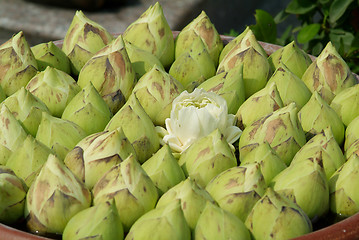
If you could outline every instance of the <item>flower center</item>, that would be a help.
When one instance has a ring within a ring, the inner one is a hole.
[[[209,99],[206,97],[201,98],[203,99],[185,99],[181,102],[180,103],[182,107],[188,107],[192,106],[198,109],[205,108],[208,104],[212,104],[218,106],[215,102],[213,102]]]

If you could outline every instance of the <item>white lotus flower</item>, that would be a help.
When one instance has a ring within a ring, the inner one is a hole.
[[[195,89],[191,94],[186,91],[182,92],[173,102],[170,117],[166,119],[165,123],[167,132],[163,135],[163,142],[169,145],[173,151],[181,153],[195,141],[200,138],[206,136],[216,129],[218,128],[224,136],[229,144],[233,143],[240,137],[242,130],[235,125],[236,122],[235,115],[231,114],[229,115],[226,100],[213,92],[207,92],[202,89]]]

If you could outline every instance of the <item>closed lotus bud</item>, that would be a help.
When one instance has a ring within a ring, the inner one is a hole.
[[[0,84],[5,94],[9,96],[15,92],[22,87],[24,87],[37,72],[37,64],[36,60],[22,31],[16,34],[10,39],[6,42],[0,45],[0,67],[1,71],[0,78]]]
[[[77,124],[70,121],[55,117],[52,116],[45,112],[43,112],[41,120],[36,137],[36,139],[44,144],[48,147],[53,150],[57,157],[63,160],[69,151],[73,149],[78,142],[87,136],[86,132],[80,127]]]
[[[269,84],[264,88],[255,93],[245,100],[245,101],[239,108],[236,113],[237,121],[237,126],[243,129],[250,125],[261,118],[266,116],[272,113],[280,108],[284,106],[283,102],[277,89],[276,83],[274,82]]]
[[[88,60],[80,71],[78,79],[78,85],[82,88],[86,87],[91,82],[111,109],[112,113],[116,113],[124,104],[128,99],[136,83],[135,73],[127,53],[125,47],[122,35],[115,39],[115,40],[103,48]]]
[[[248,164],[244,166],[239,166],[231,168],[219,174],[207,185],[206,189],[215,200],[221,208],[237,216],[240,220],[245,221],[249,213],[255,204],[263,195],[267,186],[261,171],[259,164],[252,163],[254,164]]]
[[[310,99],[303,107],[298,113],[298,117],[303,129],[306,133],[308,138],[321,132],[326,128],[331,127],[335,139],[340,146],[344,140],[345,129],[344,125],[337,113],[327,104],[318,92],[314,92]]]
[[[180,95],[180,93],[184,91],[183,85],[173,77],[165,71],[156,66],[154,66],[151,70],[141,77],[136,85],[133,90],[133,94],[135,94],[137,98],[141,105],[152,121],[155,125],[164,126],[166,118],[169,118],[172,107],[172,103],[175,98]]]
[[[125,239],[126,240],[133,240],[156,239],[162,239],[185,240],[191,240],[191,233],[182,211],[180,202],[181,201],[177,200],[165,206],[153,209],[142,216],[137,220],[131,228]]]
[[[24,181],[29,188],[32,183],[39,173],[42,167],[47,160],[49,155],[54,153],[53,151],[30,135],[28,135],[24,142],[16,148],[16,152],[9,157],[6,166],[12,169],[16,175]]]
[[[208,92],[213,92],[222,97],[226,100],[228,108],[228,114],[235,114],[245,99],[245,93],[243,79],[243,65],[239,65],[231,69],[227,72],[223,72],[212,77],[208,79],[204,82],[199,85],[198,88],[202,88]]]
[[[175,201],[180,200],[181,207],[185,218],[188,225],[193,231],[201,214],[207,202],[211,202],[214,203],[214,201],[210,194],[189,178],[181,182],[172,188],[162,195],[158,201],[156,208],[159,208],[171,204]]]
[[[65,228],[62,237],[63,240],[86,239],[99,239],[118,240],[124,238],[124,233],[122,224],[116,206],[113,201],[111,202],[104,202],[99,204],[83,210],[79,212],[70,219]]]
[[[207,203],[197,223],[194,233],[194,239],[220,240],[224,240],[228,239],[237,240],[250,240],[251,236],[249,231],[241,220],[230,212],[228,212],[212,203],[208,202]]]
[[[121,162],[129,156],[135,153],[134,149],[124,134],[121,128],[108,132],[109,131],[95,133],[84,138],[67,154],[64,160],[65,165],[81,180],[84,182],[87,188],[92,189],[98,180],[110,169]]]
[[[74,215],[83,210],[90,207],[91,203],[91,193],[75,176],[63,163],[63,162],[54,155],[50,154],[46,162],[42,168],[38,176],[30,187],[27,195],[24,214],[26,219],[27,226],[30,231],[42,235],[49,233],[62,234],[65,227],[68,222]]]
[[[268,188],[261,200],[256,203],[245,222],[246,227],[251,231],[253,239],[274,239],[283,240],[298,237],[306,234],[312,232],[312,225],[310,220],[303,210],[294,202],[286,197],[272,190],[272,188]]]
[[[144,163],[143,162],[142,167],[148,175],[159,190],[159,195],[161,195],[182,181],[185,180],[185,176],[175,157],[174,157],[170,148],[168,145],[165,145],[159,150],[150,158]]]
[[[1,83],[0,86],[0,103],[4,101],[7,97],[4,91],[1,86]]]
[[[312,61],[308,54],[303,50],[299,48],[295,41],[292,41],[292,42],[283,47],[280,48],[271,54],[268,58],[268,60],[270,64],[273,71],[283,64],[294,74],[299,78],[301,78],[304,73],[312,62]]]
[[[22,180],[21,178],[17,177],[13,171],[10,168],[0,165],[0,222],[8,225],[13,224],[17,222],[23,218],[24,208],[25,204],[25,200],[28,188]]]
[[[347,151],[354,142],[359,139],[359,116],[358,116],[349,123],[345,131],[345,134],[344,151]]]
[[[77,94],[72,99],[67,105],[62,115],[62,119],[66,119],[75,123],[83,129],[86,133],[88,135],[98,132],[103,131],[106,126],[112,117],[112,113],[106,103],[91,82]]]
[[[75,14],[65,36],[62,47],[62,51],[67,55],[71,63],[71,70],[73,74],[78,75],[80,71],[85,64],[94,54],[112,41],[114,37],[104,28],[102,26],[86,17],[82,11],[78,10]]]
[[[211,78],[215,75],[216,69],[214,63],[205,46],[201,38],[196,38],[192,41],[192,45],[184,52],[180,56],[176,57],[176,59],[171,66],[169,70],[169,74],[182,83],[182,84],[187,91],[191,92],[199,85],[207,79]]]
[[[34,55],[38,65],[38,70],[41,71],[45,70],[47,66],[50,66],[58,69],[67,73],[67,74],[71,74],[71,68],[69,59],[63,51],[51,41],[50,41],[46,43],[41,43],[31,47],[31,49]]]
[[[60,70],[51,67],[47,67],[44,71],[40,72],[33,77],[29,82],[26,87],[26,89],[39,99],[44,103],[45,103],[49,110],[52,115],[60,118],[64,110],[67,105],[72,99],[81,89],[77,84],[75,80],[68,74]]]
[[[348,159],[353,155],[359,155],[359,139],[357,139],[345,150],[344,155],[346,159]]]
[[[129,42],[136,46],[145,50],[151,53],[157,57],[165,68],[168,68],[172,63],[174,59],[175,52],[174,47],[174,40],[172,32],[168,23],[163,13],[163,10],[160,4],[158,2],[152,6],[152,5],[136,20],[129,25],[123,34],[124,39]]]
[[[158,136],[154,125],[147,113],[146,113],[136,97],[132,94],[129,100],[112,118],[105,128],[105,130],[111,131],[118,128],[122,127],[123,130],[126,136],[133,146],[136,152],[137,158],[140,163],[143,163],[155,153],[160,147],[159,137]]]
[[[314,60],[304,73],[302,79],[305,83],[311,92],[317,91],[324,100],[329,104],[338,93],[347,88],[352,86],[358,82],[351,72],[348,66],[339,54],[330,41],[322,51],[316,60]]]
[[[95,185],[92,191],[94,198],[94,205],[114,199],[125,232],[127,232],[136,221],[139,218],[144,214],[154,208],[158,199],[158,193],[155,185],[137,161],[134,155],[131,155],[119,164],[112,167]]]
[[[297,117],[297,108],[294,102],[289,105],[279,109],[272,113],[254,122],[249,126],[245,128],[239,142],[239,148],[241,153],[251,151],[255,145],[265,142],[268,142],[287,166],[289,165],[297,151],[306,143],[305,134],[301,126]]]

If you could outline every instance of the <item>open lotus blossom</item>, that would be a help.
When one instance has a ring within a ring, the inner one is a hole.
[[[233,143],[240,137],[242,130],[235,125],[236,121],[235,115],[231,114],[229,115],[226,100],[213,92],[206,92],[205,90],[196,88],[191,94],[184,90],[173,102],[170,117],[165,120],[166,130],[163,134],[163,142],[169,145],[174,152],[182,152],[190,146],[193,142],[202,137],[206,136],[216,129],[218,128],[224,136],[229,144]]]

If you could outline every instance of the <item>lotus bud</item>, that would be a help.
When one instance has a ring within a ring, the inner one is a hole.
[[[116,113],[124,104],[128,99],[136,83],[135,73],[127,53],[125,47],[122,35],[119,35],[115,40],[103,48],[87,61],[79,73],[78,81],[78,85],[82,88],[86,87],[91,82],[111,109],[112,113]]]
[[[309,140],[297,153],[294,157],[291,164],[294,164],[298,162],[307,160],[312,159],[318,161],[319,165],[322,165],[323,169],[328,180],[337,169],[345,162],[345,158],[340,147],[334,138],[334,137],[330,128],[326,128],[320,133],[319,133]]]
[[[87,18],[81,10],[77,10],[75,14],[65,36],[62,47],[62,51],[67,55],[71,63],[71,70],[74,75],[78,75],[80,71],[87,61],[98,51],[111,42],[114,38],[107,30],[97,23]]]
[[[72,99],[67,105],[62,115],[62,119],[68,120],[74,122],[79,126],[89,135],[94,133],[103,131],[106,126],[112,117],[112,113],[110,109],[106,103],[91,82],[77,94]]]
[[[121,127],[129,141],[130,141],[134,148],[139,162],[142,163],[152,156],[160,147],[159,139],[154,125],[150,118],[141,105],[135,95],[131,95],[129,100],[112,118],[105,128],[105,130],[111,131]]]
[[[261,171],[259,164],[252,163],[254,164],[248,164],[244,166],[239,166],[233,167],[219,174],[214,178],[211,181],[206,187],[206,189],[215,200],[221,208],[237,216],[240,220],[245,221],[249,213],[254,205],[263,195],[267,186]]]
[[[359,139],[357,139],[347,148],[349,149],[345,150],[344,155],[346,159],[348,159],[353,155],[359,155]]]
[[[224,240],[228,239],[237,240],[250,240],[251,236],[249,231],[241,220],[237,217],[231,213],[219,207],[212,203],[207,202],[205,207],[201,215],[198,220],[194,233],[194,239],[203,239]]]
[[[138,162],[133,154],[120,163],[114,166],[101,177],[92,190],[94,198],[94,205],[114,199],[125,232],[128,232],[134,222],[144,214],[154,208],[158,199],[158,195],[157,188]]]
[[[164,126],[166,118],[169,118],[172,107],[172,103],[175,98],[180,95],[180,93],[184,91],[182,84],[165,71],[156,66],[154,66],[151,70],[141,77],[136,85],[133,90],[133,94],[135,94],[138,100],[145,111],[149,116],[154,124],[160,126]]]
[[[295,41],[292,41],[292,42],[283,47],[280,48],[271,54],[268,58],[268,60],[270,64],[273,71],[274,71],[281,65],[285,65],[290,71],[291,72],[299,78],[301,78],[304,73],[312,62],[312,61],[308,54],[303,50],[299,48]]]
[[[182,83],[182,84],[187,91],[191,92],[199,85],[206,80],[214,76],[216,71],[214,63],[203,42],[200,38],[196,38],[192,41],[192,45],[184,52],[179,56],[176,59],[171,66],[169,70],[169,74]]]
[[[2,87],[1,88],[1,83],[0,86],[0,103],[4,101],[7,97]]]
[[[35,137],[37,132],[39,123],[40,123],[41,119],[42,112],[50,113],[47,107],[41,100],[36,97],[23,87],[16,92],[10,96],[6,98],[6,99],[2,104],[6,105],[15,117],[21,123],[24,130],[30,134]]]
[[[159,190],[159,195],[161,195],[182,181],[185,180],[185,176],[175,157],[174,157],[170,148],[168,145],[164,145],[161,149],[156,152],[152,157],[142,164],[142,167],[148,175]]]
[[[167,68],[171,65],[174,60],[175,53],[174,46],[174,40],[172,32],[168,23],[163,13],[162,7],[158,2],[152,6],[152,5],[136,20],[129,25],[123,34],[124,39],[129,42],[136,46],[145,50],[151,53],[157,57],[165,68]]]
[[[77,213],[85,209],[90,207],[91,201],[91,193],[75,176],[63,163],[63,162],[54,155],[50,154],[46,162],[43,166],[38,176],[30,187],[27,195],[24,214],[26,219],[27,226],[30,231],[42,235],[49,233],[62,234],[68,221]]]
[[[312,232],[312,225],[310,220],[303,210],[294,202],[286,197],[276,192],[272,188],[268,188],[261,200],[256,203],[245,222],[246,227],[251,231],[253,239],[289,239],[301,236],[306,234]]]
[[[44,103],[45,103],[49,110],[52,115],[60,118],[64,110],[67,105],[72,99],[81,89],[76,82],[71,76],[64,72],[51,67],[47,67],[44,71],[40,72],[33,77],[29,82],[25,88],[30,92],[36,97],[40,99]]]
[[[249,126],[245,128],[240,139],[238,146],[242,154],[243,153],[253,150],[253,146],[267,141],[287,166],[288,166],[296,153],[306,142],[305,134],[301,126],[297,117],[297,108],[294,102],[289,105],[279,109],[272,113],[254,122]]]
[[[339,54],[330,41],[326,46],[322,51],[316,60],[314,60],[304,73],[302,79],[312,93],[315,91],[317,91],[324,101],[330,104],[333,99],[338,93],[347,88],[352,86],[358,82],[351,72],[348,66]]]
[[[198,88],[202,88],[208,92],[213,92],[222,97],[226,100],[228,108],[228,114],[235,114],[245,99],[245,93],[243,79],[243,65],[239,65],[231,69],[227,72],[223,72],[212,77],[199,85]]]
[[[31,49],[37,62],[39,71],[44,71],[48,65],[49,66],[58,69],[67,73],[67,74],[71,74],[71,70],[70,61],[64,52],[56,45],[51,41],[50,41],[46,43],[41,43],[31,47]]]
[[[67,154],[64,160],[65,165],[81,180],[84,182],[87,188],[92,189],[98,180],[110,169],[121,162],[132,154],[135,155],[135,151],[134,149],[124,134],[121,128],[108,132],[109,131],[95,133],[84,138]]]
[[[24,87],[37,72],[37,64],[36,60],[22,31],[16,34],[10,39],[6,42],[0,45],[0,85],[7,96],[10,96],[22,87]]]
[[[349,123],[345,131],[345,134],[344,151],[347,151],[352,144],[357,140],[359,139],[359,116],[358,116]]]
[[[25,200],[28,188],[21,178],[17,177],[13,171],[10,168],[0,165],[0,222],[8,225],[13,224],[17,222],[23,218],[24,208],[25,204]]]
[[[115,204],[112,200],[111,202],[104,202],[99,204],[83,210],[79,212],[70,219],[65,228],[62,237],[63,240],[84,239],[104,239],[113,240],[124,239],[124,233],[122,224]]]
[[[182,211],[180,201],[176,200],[167,205],[162,207],[156,208],[146,213],[137,220],[131,228],[125,239],[128,240],[157,239],[162,239],[185,240],[191,240],[191,233]]]
[[[7,107],[6,105],[2,105],[0,109],[0,165],[5,165],[7,161],[10,156],[16,149],[20,145],[22,145],[27,136],[27,134],[21,125]]]
[[[236,113],[237,121],[237,126],[243,129],[250,125],[261,118],[266,116],[272,113],[280,108],[284,106],[275,82],[269,84],[264,88],[255,93],[245,100],[245,101],[238,109]]]
[[[240,162],[242,163],[239,165],[244,167],[248,164],[257,163],[259,164],[260,170],[263,175],[266,184],[268,185],[274,177],[284,170],[287,166],[269,144],[268,142],[264,142],[266,143],[261,143],[257,146],[251,151],[247,153],[240,153]]]
[[[207,202],[211,202],[214,203],[214,200],[206,190],[202,188],[196,183],[189,178],[186,179],[175,186],[162,195],[158,201],[156,208],[159,208],[168,205],[177,200],[180,200],[181,207],[185,218],[187,223],[191,230],[194,230],[198,220]]]
[[[298,117],[303,129],[306,133],[308,138],[321,132],[326,128],[331,127],[335,139],[340,146],[344,142],[345,128],[343,123],[338,115],[327,103],[320,95],[318,92],[314,92],[310,99],[303,107],[298,113]]]
[[[22,179],[29,188],[47,160],[49,155],[54,153],[53,151],[30,135],[27,136],[23,143],[16,148],[16,152],[9,157],[7,161],[6,166],[12,169],[16,175]]]
[[[52,116],[45,112],[43,112],[41,120],[36,137],[36,139],[44,144],[48,147],[53,150],[57,157],[63,160],[69,151],[73,149],[78,142],[88,135],[86,133],[81,127],[79,127],[76,123],[66,120]]]

